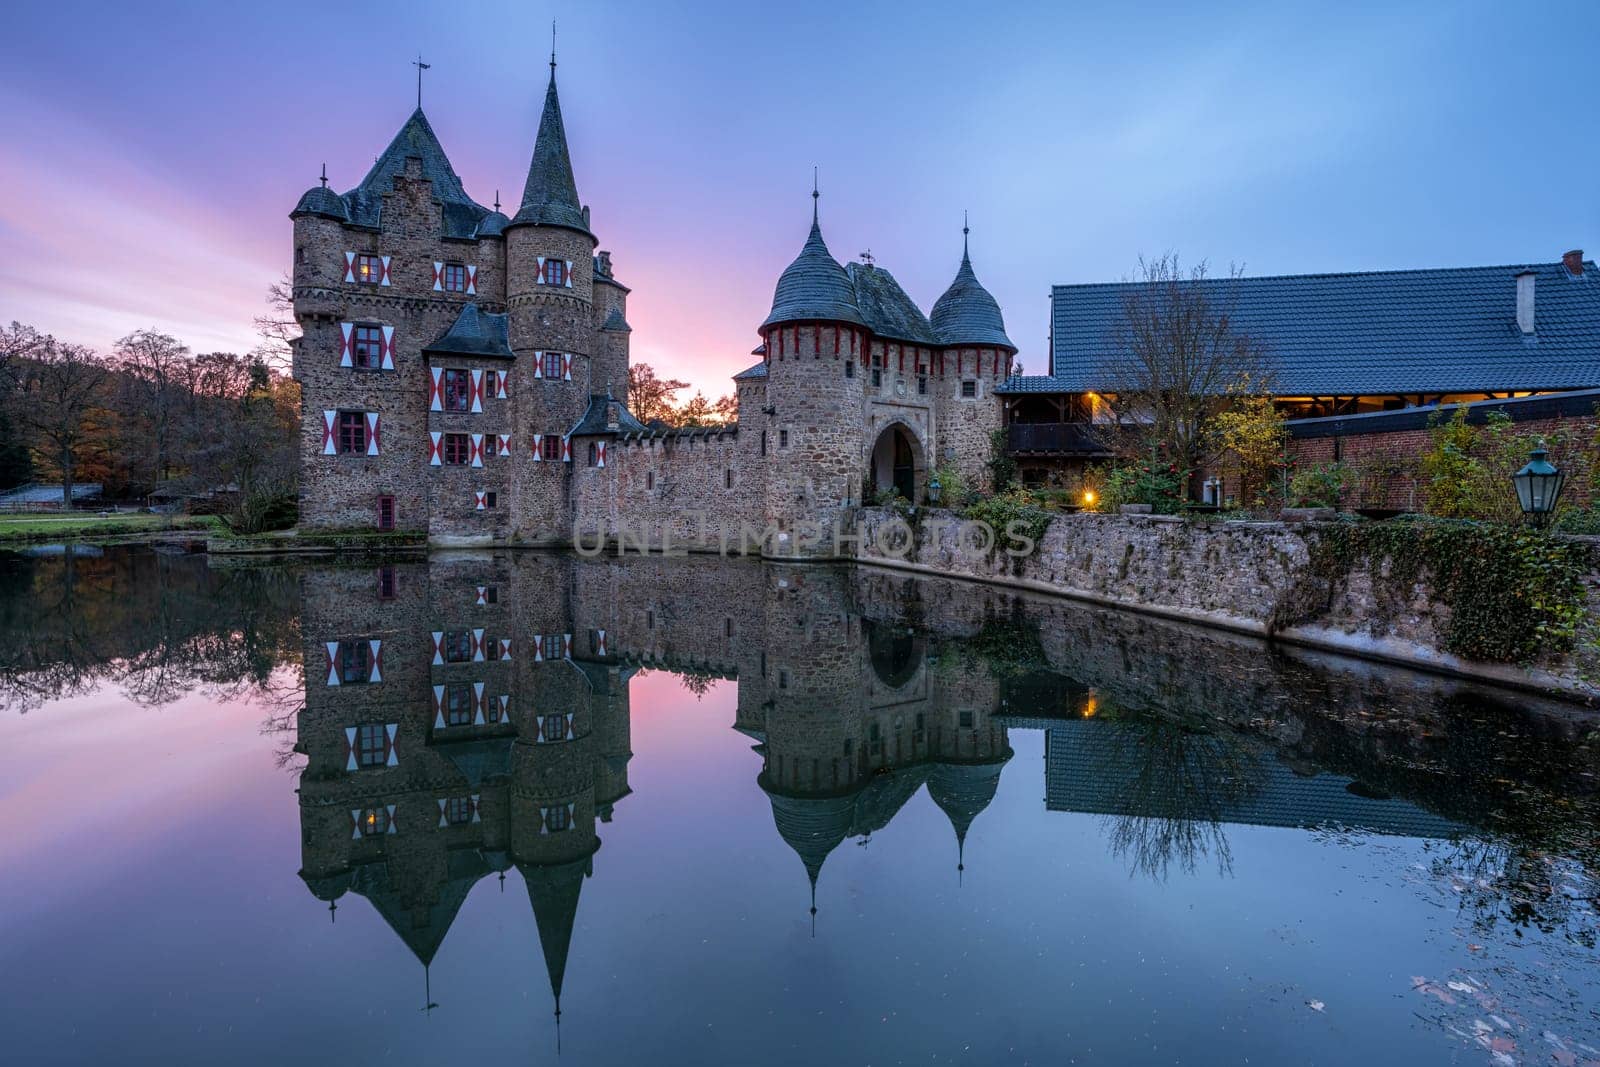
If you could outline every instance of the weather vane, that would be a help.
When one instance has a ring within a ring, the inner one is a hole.
[[[422,105],[422,75],[423,71],[430,69],[431,65],[423,61],[420,52],[417,59],[411,64],[417,67],[417,106],[419,110]]]

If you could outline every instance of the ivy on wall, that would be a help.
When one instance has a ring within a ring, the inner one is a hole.
[[[1379,523],[1338,523],[1319,528],[1312,538],[1307,572],[1280,595],[1269,623],[1269,633],[1324,617],[1354,571],[1365,568],[1371,576],[1375,622],[1387,622],[1410,608],[1419,582],[1450,610],[1446,632],[1440,635],[1444,650],[1464,658],[1488,662],[1529,663],[1541,654],[1570,652],[1586,614],[1584,578],[1588,565],[1588,547],[1517,526],[1420,518]]]

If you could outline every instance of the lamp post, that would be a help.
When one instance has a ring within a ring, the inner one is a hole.
[[[1565,473],[1548,461],[1548,450],[1541,446],[1531,450],[1529,462],[1512,476],[1521,509],[1534,525],[1543,527],[1554,510],[1565,480]]]
[[[931,477],[927,487],[927,497],[929,505],[936,507],[939,505],[942,494],[942,485],[936,473],[934,473]]]

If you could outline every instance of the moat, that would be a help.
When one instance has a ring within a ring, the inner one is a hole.
[[[711,558],[592,560],[546,552],[436,554],[426,559],[231,563],[173,549],[56,547],[0,556],[1,964],[11,1063],[448,1063],[477,1058],[566,1063],[1600,1063],[1600,719],[1574,706],[1059,600],[875,569]]]

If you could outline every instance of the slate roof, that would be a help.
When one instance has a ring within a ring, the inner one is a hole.
[[[584,435],[589,436],[644,431],[647,427],[627,410],[623,401],[609,397],[605,394],[590,394],[588,407],[579,422],[568,432],[570,436]],[[607,425],[607,406],[612,403],[617,404],[619,416],[617,429],[610,429]]]
[[[423,348],[424,354],[455,354],[510,359],[516,358],[509,344],[508,315],[482,312],[475,303],[467,303],[462,308],[456,320],[441,338]]]
[[[613,307],[609,312],[602,326],[602,330],[618,332],[631,332],[631,328],[626,321],[620,308]]]
[[[1018,350],[1005,332],[1002,314],[996,300],[977,280],[965,247],[962,260],[956,276],[950,286],[934,305],[931,317],[932,327],[944,345],[996,345]]]
[[[768,367],[764,360],[733,376],[733,381],[762,378],[768,377]]]
[[[862,263],[851,263],[845,269],[854,290],[856,307],[865,323],[877,335],[884,338],[932,346],[938,345],[940,341],[928,319],[898,284],[890,272],[880,267]]]
[[[431,180],[433,196],[441,205],[444,236],[466,238],[478,236],[481,223],[494,213],[470,199],[423,112],[419,107],[411,115],[359,184],[341,196],[319,186],[303,195],[291,216],[312,213],[340,219],[353,225],[376,229],[379,225],[383,193],[392,192],[394,177],[403,174],[407,158],[419,158],[423,177]]]
[[[1278,375],[1273,390],[1279,395],[1376,395],[1396,393],[1560,390],[1600,386],[1600,275],[1591,261],[1575,276],[1560,263],[1208,280],[1200,281],[1230,313],[1238,328],[1265,343]],[[1052,291],[1053,378],[1014,378],[1003,384],[1001,392],[1083,392],[1105,387],[1102,366],[1127,293],[1143,283],[1055,286]],[[1535,274],[1535,332],[1524,337],[1516,322],[1516,276],[1530,268]]]
[[[829,253],[814,214],[813,224],[800,254],[784,271],[777,282],[771,312],[762,327],[787,322],[824,320],[866,325],[856,305],[855,291],[847,272]]]
[[[511,225],[541,225],[562,227],[576,231],[593,239],[579,201],[560,108],[553,67],[520,208],[511,221]]]

